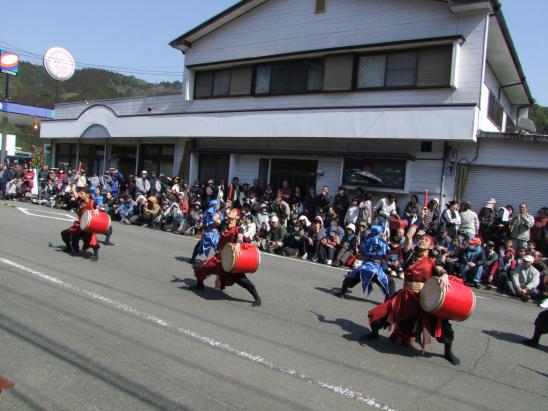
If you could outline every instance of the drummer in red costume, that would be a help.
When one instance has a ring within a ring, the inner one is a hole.
[[[229,243],[240,245],[243,241],[243,236],[242,231],[238,223],[241,215],[239,209],[232,209],[226,213],[225,221],[221,221],[221,214],[217,213],[213,217],[214,222],[218,225],[222,225],[221,233],[218,245],[218,252],[203,263],[195,272],[197,283],[191,289],[200,290],[204,289],[204,281],[209,275],[217,275],[215,286],[218,289],[223,290],[226,286],[230,286],[236,283],[248,291],[253,296],[254,300],[253,306],[261,306],[261,300],[255,286],[245,274],[228,273],[223,270],[221,257],[223,248]]]
[[[378,338],[380,329],[394,325],[394,330],[389,338],[393,342],[400,342],[411,347],[414,338],[423,348],[428,341],[430,335],[434,337],[445,346],[444,358],[452,364],[457,365],[461,361],[452,353],[452,346],[454,335],[452,328],[448,320],[438,318],[431,314],[425,312],[420,305],[420,292],[425,282],[433,276],[439,277],[439,284],[441,288],[451,287],[447,273],[431,254],[434,243],[433,238],[427,235],[420,237],[413,251],[413,237],[417,231],[417,226],[411,226],[407,233],[404,248],[404,267],[405,273],[403,289],[397,293],[389,300],[369,311],[369,322],[372,332],[363,338],[369,340]]]
[[[61,232],[61,236],[66,246],[65,251],[71,253],[79,253],[79,242],[81,238],[84,242],[83,249],[85,251],[91,247],[93,251],[92,261],[97,261],[98,257],[99,245],[96,238],[96,234],[87,232],[81,230],[79,221],[85,211],[89,210],[96,215],[98,215],[99,211],[96,207],[94,202],[91,198],[90,192],[88,188],[81,188],[78,192],[74,185],[72,189],[74,195],[78,200],[78,212],[77,210],[78,220],[71,227]]]

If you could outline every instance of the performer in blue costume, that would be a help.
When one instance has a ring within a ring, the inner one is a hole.
[[[361,265],[361,266],[347,273],[343,282],[340,292],[335,294],[344,299],[348,288],[352,288],[361,281],[363,292],[367,289],[369,295],[373,287],[373,282],[377,283],[380,287],[385,295],[385,300],[389,299],[395,292],[395,284],[393,279],[387,276],[383,269],[386,264],[385,258],[388,253],[388,245],[381,235],[384,230],[382,226],[376,225],[372,225],[370,233],[366,239],[360,243],[359,250],[365,261]]]
[[[205,254],[207,258],[211,250],[213,250],[213,254],[216,254],[218,250],[219,234],[216,223],[213,218],[218,212],[218,208],[219,200],[214,199],[209,202],[209,207],[204,214],[203,222],[205,230],[200,240],[195,247],[190,262],[193,263],[198,255]],[[220,219],[221,223],[224,218],[224,214],[220,214]]]

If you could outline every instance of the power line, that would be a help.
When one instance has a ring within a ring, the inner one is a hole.
[[[147,75],[165,76],[174,77],[182,77],[184,73],[164,70],[157,70],[127,67],[117,66],[101,65],[76,61],[75,62],[76,67],[81,68],[111,69],[117,71],[124,73]],[[9,47],[5,47],[0,44],[0,48],[4,49],[5,48],[29,59],[42,62],[44,57],[39,54],[23,49],[16,45],[5,41],[1,42]]]

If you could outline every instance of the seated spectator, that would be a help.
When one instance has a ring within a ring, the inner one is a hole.
[[[528,256],[529,255],[533,255],[533,254],[536,250],[536,243],[533,241],[529,241],[526,248]]]
[[[257,231],[256,223],[253,220],[251,214],[245,214],[242,218],[242,223],[241,227],[243,232],[243,241],[246,243],[251,243],[255,236]]]
[[[92,192],[91,197],[95,203],[96,207],[101,207],[103,206],[104,198],[101,192],[101,191],[100,187],[95,187],[94,191],[93,189]]]
[[[161,212],[161,208],[156,197],[154,196],[150,196],[147,201],[147,207],[145,208],[143,216],[146,224],[151,228],[159,228],[158,225]]]
[[[282,252],[283,256],[293,257],[297,257],[304,254],[302,239],[305,234],[305,230],[301,224],[293,224],[289,230],[289,231],[283,242],[284,246]]]
[[[358,245],[366,238],[367,238],[368,233],[367,229],[368,227],[368,223],[365,221],[363,221],[359,223],[357,235]]]
[[[268,184],[262,196],[262,202],[268,204],[270,204],[274,199],[274,194],[272,188],[273,187],[269,184]]]
[[[469,240],[465,240],[464,244],[464,248],[459,258],[460,274],[464,281],[468,283],[473,284],[475,288],[479,289],[484,267],[483,267],[485,260],[485,254],[481,245],[481,241],[477,236]]]
[[[191,208],[188,215],[184,220],[182,224],[179,228],[179,232],[184,235],[190,235],[192,236],[196,234],[200,227],[203,220],[203,216],[200,210],[196,208]]]
[[[512,273],[510,280],[507,283],[509,295],[520,297],[524,303],[528,301],[539,296],[539,292],[538,288],[540,277],[540,273],[533,266],[534,259],[532,256],[526,255],[521,262]]]
[[[391,276],[396,276],[400,278],[404,278],[404,273],[402,265],[403,255],[403,247],[405,240],[405,233],[403,228],[399,228],[396,232],[391,238],[388,244],[388,253],[386,257],[387,269]]]
[[[548,297],[548,265],[542,260],[542,255],[539,251],[535,251],[533,254],[534,261],[532,266],[538,270],[540,274],[538,289],[539,291],[539,297],[544,298]]]
[[[355,225],[352,222],[346,225],[345,233],[341,239],[339,248],[332,263],[334,267],[339,267],[342,265],[349,265],[349,262],[353,262],[355,256],[357,252],[358,238],[355,233],[356,229]]]
[[[267,231],[269,231],[270,227],[269,223],[270,221],[270,215],[268,211],[268,205],[265,203],[261,203],[259,212],[257,215],[257,226],[262,228],[263,224],[264,224]]]
[[[266,236],[266,241],[264,247],[264,251],[270,253],[274,253],[281,254],[283,249],[283,242],[287,234],[287,230],[280,222],[279,218],[276,216],[272,216],[270,220],[270,230]]]
[[[446,252],[451,250],[451,248],[452,238],[448,236],[447,230],[446,227],[441,227],[439,230],[438,234],[435,238],[435,247],[439,249],[438,250]]]
[[[319,261],[328,265],[331,265],[335,255],[337,251],[340,244],[340,238],[337,231],[330,231],[325,239],[321,243],[320,253],[318,257]]]
[[[496,271],[493,278],[493,285],[497,288],[499,292],[507,292],[507,284],[511,277],[513,272],[517,266],[513,253],[509,250],[507,250],[505,255],[501,259],[499,256],[499,263]],[[491,289],[493,287],[488,285],[487,289]]]
[[[491,290],[494,286],[493,280],[499,265],[499,256],[495,249],[495,245],[493,241],[487,241],[484,248],[485,256],[484,268],[483,270],[485,278],[486,288]]]
[[[339,226],[339,221],[337,217],[334,217],[330,219],[329,225],[326,230],[326,234],[328,235],[332,232],[335,232],[338,237],[341,238],[344,236],[345,230],[343,230],[343,228]]]
[[[133,200],[128,196],[119,196],[117,203],[113,206],[113,210],[112,212],[115,218],[122,223],[127,224],[131,224],[129,219],[133,213]]]
[[[323,222],[322,218],[318,216],[314,220],[313,224],[309,228],[305,235],[304,235],[302,239],[303,243],[303,248],[306,252],[300,257],[304,260],[308,258],[309,259],[314,262],[317,262],[319,258],[320,250],[321,245],[326,236],[325,230],[323,226]]]
[[[147,206],[147,198],[143,195],[139,195],[136,200],[134,205],[132,214],[129,219],[130,223],[134,225],[141,225],[145,224],[144,213],[145,209]]]

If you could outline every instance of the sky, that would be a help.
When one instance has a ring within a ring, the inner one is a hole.
[[[40,64],[43,55],[48,48],[58,46],[68,49],[78,64],[101,66],[153,82],[182,80],[184,58],[181,52],[170,47],[168,43],[172,40],[237,2],[236,0],[156,0],[152,2],[141,0],[20,0],[2,2],[2,21],[0,25],[0,48],[19,53],[22,60]],[[538,104],[548,106],[548,77],[545,70],[548,65],[548,55],[545,41],[548,41],[548,0],[502,0],[503,12],[505,16],[531,91]]]

